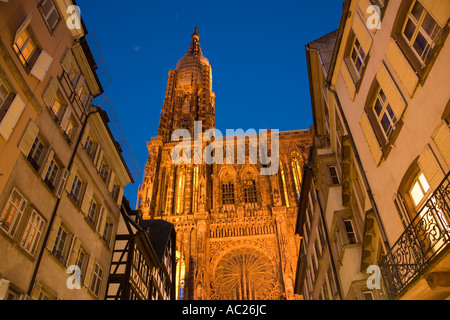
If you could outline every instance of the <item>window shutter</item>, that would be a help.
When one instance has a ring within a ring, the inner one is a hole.
[[[106,218],[107,214],[105,209],[103,206],[100,211],[99,220],[98,219],[97,232],[101,235],[102,235],[106,222]]]
[[[420,0],[421,3],[433,18],[434,18],[441,28],[445,28],[449,20],[450,16],[450,3],[449,1],[437,0]]]
[[[84,279],[84,284],[89,290],[92,277],[93,270],[95,262],[94,256],[93,258],[91,254],[89,257],[89,260],[86,271],[86,275]]]
[[[49,83],[47,88],[45,92],[44,91],[43,99],[47,107],[51,107],[53,104],[55,100],[58,87],[56,80],[53,78],[52,78]]]
[[[0,134],[4,139],[8,141],[10,136],[14,129],[25,107],[25,104],[18,94],[17,94],[14,99],[10,106],[1,123],[0,124]]]
[[[99,150],[100,149],[98,153],[97,161],[96,166],[97,170],[99,170],[102,163],[104,153],[103,149],[99,146]]]
[[[366,55],[367,56],[371,48],[373,42],[371,36],[366,27],[366,23],[365,25],[359,16],[359,15],[355,15],[354,22],[352,28],[354,33]]]
[[[376,76],[378,83],[384,92],[390,104],[392,109],[396,116],[398,121],[403,115],[404,111],[406,107],[406,103],[396,85],[390,75],[386,67],[383,62]]]
[[[35,77],[41,81],[44,79],[49,69],[52,62],[53,62],[53,58],[47,53],[43,50],[42,50],[30,73],[34,75]]]
[[[73,245],[72,246],[70,258],[69,257],[67,266],[74,265],[75,265],[79,249],[80,249],[81,244],[80,240],[76,237],[74,237]]]
[[[405,205],[402,197],[400,194],[396,193],[393,198],[394,204],[398,213],[400,219],[404,228],[406,229],[406,228],[409,224],[410,220],[409,217],[408,212]]]
[[[31,120],[30,121],[20,142],[18,146],[19,150],[27,157],[28,156],[30,152],[34,142],[39,132],[39,129],[35,123]]]
[[[341,74],[346,85],[348,89],[351,99],[354,100],[356,93],[356,87],[352,76],[350,72],[346,63],[342,63],[341,66]]]
[[[71,111],[69,107],[66,110],[66,111],[62,119],[61,123],[61,127],[64,131],[67,128],[69,121],[71,113]]]
[[[86,189],[82,204],[81,208],[82,212],[86,214],[87,215],[93,195],[93,190],[90,186],[89,183],[86,187]]]
[[[1,279],[0,282],[0,300],[6,300],[10,284],[10,281],[9,281],[5,279]]]
[[[39,285],[41,284],[35,282],[33,288],[31,295],[31,300],[37,300],[39,299],[39,295],[42,289],[42,285]]]
[[[70,72],[71,64],[73,63],[74,59],[73,55],[70,48],[68,49],[67,49],[66,53],[62,61],[61,60],[61,64],[65,72],[68,73]]]
[[[419,79],[415,71],[411,66],[406,58],[396,43],[392,38],[387,48],[386,56],[390,63],[390,64],[394,69],[396,73],[403,85],[407,90],[410,97],[413,96],[419,82]]]
[[[53,149],[50,149],[48,153],[47,160],[45,164],[41,173],[41,177],[43,181],[44,180],[46,176],[47,172],[51,162],[53,159],[55,153]]]
[[[121,186],[117,201],[117,203],[119,207],[121,206],[124,192],[124,188],[122,187]]]
[[[57,216],[56,215],[54,222],[53,221],[53,226],[48,226],[52,228],[52,230],[48,239],[47,244],[47,248],[51,253],[52,251],[56,240],[57,234],[61,224],[61,218]]]
[[[81,73],[78,78],[77,85],[76,83],[75,90],[75,91],[77,95],[79,91],[84,84],[85,82],[85,78]]]
[[[444,159],[448,167],[450,168],[450,129],[448,125],[445,121],[442,121],[442,122],[438,129],[433,137],[433,141],[434,141],[440,153]]]
[[[55,194],[59,199],[61,196],[63,191],[67,180],[69,175],[69,173],[66,169],[62,169],[62,170],[58,184],[56,188]]]
[[[364,135],[369,146],[369,148],[374,158],[376,164],[379,165],[383,154],[382,150],[373,129],[367,114],[365,113],[364,113],[361,119],[360,124]]]
[[[444,178],[444,174],[430,146],[427,146],[420,156],[418,162],[421,169],[427,181],[432,189],[435,190],[440,184]]]
[[[89,135],[90,129],[88,125],[85,128],[82,139],[81,140],[81,147],[84,148],[86,142]]]
[[[108,183],[108,189],[109,193],[111,193],[113,189],[115,181],[115,172],[111,170],[111,171]]]
[[[66,189],[69,193],[71,191],[72,187],[72,185],[74,181],[77,171],[77,169],[75,165],[74,165],[71,170],[69,176],[69,177],[66,184]]]

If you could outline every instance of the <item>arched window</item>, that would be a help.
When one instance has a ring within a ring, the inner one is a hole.
[[[297,199],[301,198],[300,197],[301,190],[302,176],[302,171],[301,158],[297,151],[292,153],[291,164],[291,168],[293,175],[296,192]]]
[[[231,174],[227,173],[223,176],[222,183],[222,204],[226,205],[229,204],[233,204],[235,203],[234,192],[234,180]]]
[[[244,200],[246,204],[252,204],[257,203],[257,199],[256,182],[254,178],[250,174],[245,177],[245,178],[243,182],[244,190]]]
[[[280,170],[281,180],[284,196],[285,203],[286,207],[290,207],[289,200],[287,185],[287,183],[285,173],[284,164],[280,159]]]

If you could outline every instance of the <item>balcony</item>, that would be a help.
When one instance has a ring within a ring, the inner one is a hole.
[[[450,172],[444,179],[436,190],[428,200],[418,214],[393,246],[380,265],[381,271],[387,287],[386,290],[390,299],[395,299],[405,292],[412,283],[421,276],[428,267],[434,267],[435,262],[445,255],[450,242]]]

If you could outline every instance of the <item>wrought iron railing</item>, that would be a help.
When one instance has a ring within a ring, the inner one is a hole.
[[[395,299],[412,281],[416,279],[423,269],[429,265],[442,252],[449,247],[450,239],[450,172],[444,179],[440,185],[427,201],[419,213],[405,230],[398,240],[393,246],[380,265],[381,271],[385,281],[387,293],[390,299]]]

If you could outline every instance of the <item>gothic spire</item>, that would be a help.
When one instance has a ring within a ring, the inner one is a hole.
[[[199,41],[200,37],[198,32],[198,28],[196,25],[195,30],[192,36],[192,41],[189,49],[187,53],[189,55],[193,55],[198,54],[202,55],[202,52],[200,47],[200,43]]]

